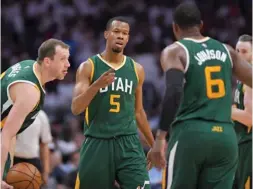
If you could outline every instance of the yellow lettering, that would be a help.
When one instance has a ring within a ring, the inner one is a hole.
[[[120,95],[110,95],[110,105],[115,107],[111,108],[110,108],[109,112],[118,113],[120,110],[120,102],[115,101],[115,100],[120,98]]]
[[[212,131],[213,132],[223,132],[223,127],[219,126],[213,126]]]
[[[210,99],[215,99],[220,98],[224,96],[225,96],[225,85],[223,80],[221,79],[212,79],[211,77],[212,73],[219,72],[221,71],[221,66],[207,66],[205,69],[206,84],[207,96]],[[218,91],[217,92],[213,91],[213,87],[216,86],[218,87]]]

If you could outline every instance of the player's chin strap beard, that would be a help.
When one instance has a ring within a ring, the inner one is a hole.
[[[112,48],[112,50],[113,52],[118,54],[121,53],[121,50],[117,50],[116,48]]]

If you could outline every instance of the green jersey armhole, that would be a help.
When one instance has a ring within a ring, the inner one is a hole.
[[[11,103],[12,105],[13,103],[13,102],[10,95],[9,90],[9,89],[11,86],[12,85],[16,83],[28,83],[32,85],[40,92],[40,90],[38,86],[34,83],[30,81],[24,80],[18,80],[11,82],[7,87],[7,93],[8,99]],[[39,99],[32,111],[34,111],[38,105],[40,101],[40,99]]]
[[[185,51],[186,55],[186,63],[184,71],[184,73],[186,73],[189,67],[190,61],[189,51],[188,50],[185,46],[186,45],[184,45],[180,42],[178,41],[175,43],[182,47]]]
[[[90,78],[90,82],[94,81],[93,80],[94,74],[94,63],[92,59],[91,58],[87,59],[90,61],[92,69],[91,71]]]
[[[233,62],[229,51],[225,44],[223,44],[223,45],[227,52],[231,63],[232,69],[233,67]]]
[[[137,62],[136,62],[132,59],[133,64],[135,73],[138,83],[139,83],[139,78],[137,69],[136,65],[137,67]]]

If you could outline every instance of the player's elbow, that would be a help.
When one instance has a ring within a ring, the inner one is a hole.
[[[72,114],[77,116],[78,115],[82,112],[78,111],[78,109],[76,108],[77,107],[72,104],[71,107]]]
[[[82,113],[82,109],[79,108],[75,102],[72,102],[71,108],[72,114],[77,116],[78,115]]]
[[[11,133],[11,131],[10,133],[7,129],[3,129],[1,135],[2,141],[4,141],[4,143],[2,143],[2,146],[6,146],[6,144],[9,148],[12,139],[13,137]]]
[[[137,121],[139,121],[145,118],[146,116],[144,109],[139,109],[135,111],[135,116]]]
[[[135,114],[136,118],[138,117],[139,118],[141,114],[141,111],[139,110],[135,110]]]
[[[248,113],[247,119],[245,120],[246,124],[249,128],[252,128],[252,114]]]

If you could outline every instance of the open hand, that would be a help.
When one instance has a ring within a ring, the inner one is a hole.
[[[95,82],[96,85],[100,88],[104,88],[109,85],[114,81],[115,77],[115,73],[114,69],[110,68],[112,69],[110,69],[102,74]]]
[[[148,160],[151,161],[154,166],[161,169],[166,167],[166,163],[165,150],[166,140],[160,140],[156,139],[152,149],[151,150],[148,155]]]

